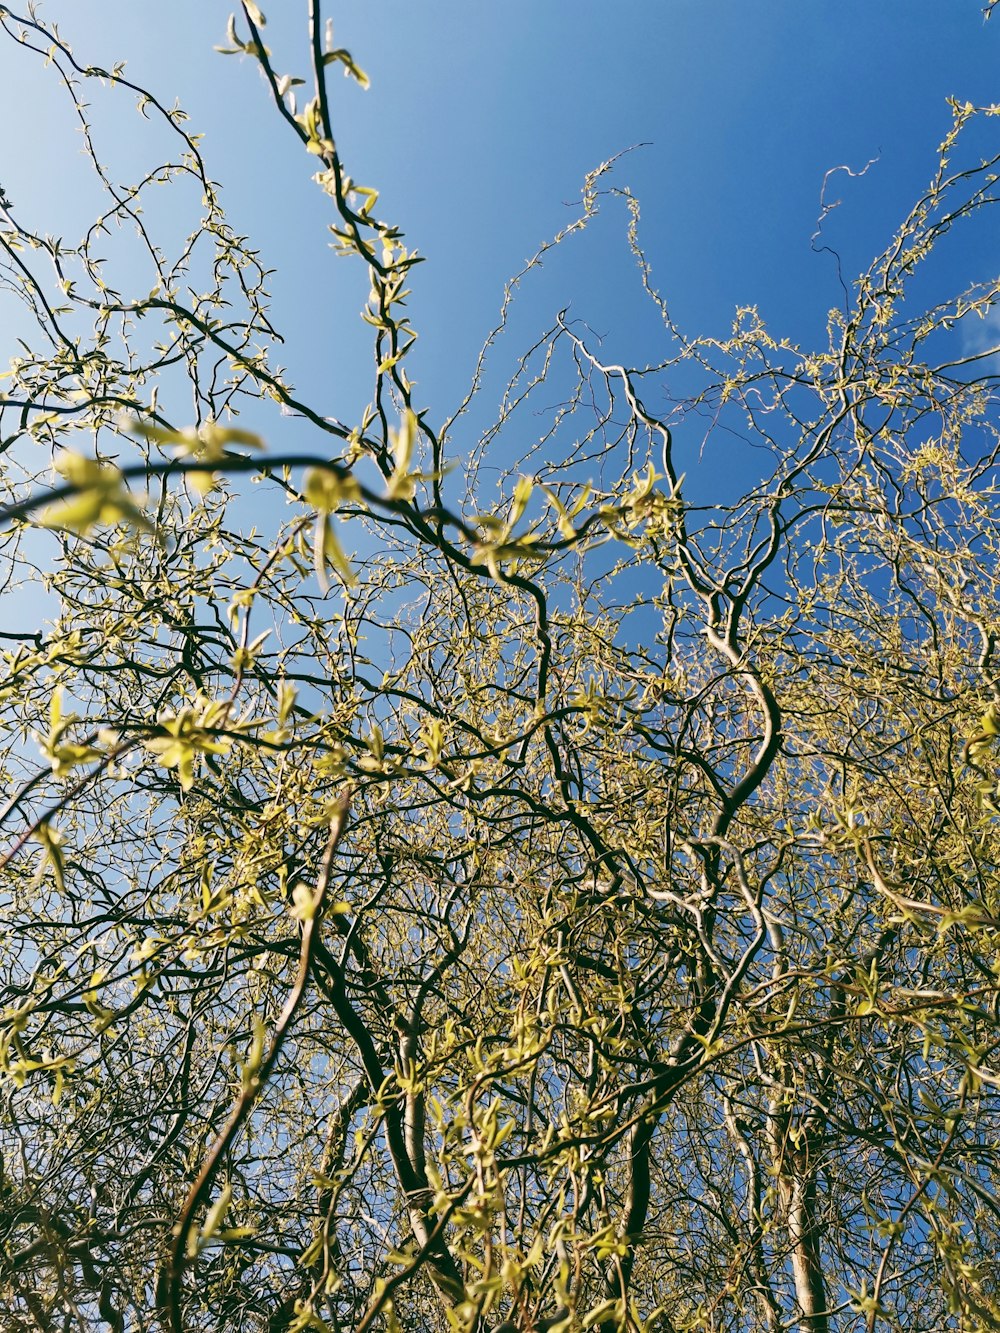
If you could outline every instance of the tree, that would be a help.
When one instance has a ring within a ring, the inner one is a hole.
[[[585,325],[562,314],[515,367],[497,420],[478,430],[483,368],[450,418],[421,405],[408,378],[407,286],[417,259],[340,159],[324,82],[332,68],[365,79],[349,52],[326,44],[319,0],[310,3],[311,93],[273,67],[257,5],[244,0],[228,46],[259,65],[295,148],[330,201],[339,248],[367,270],[375,389],[360,423],[341,422],[299,397],[276,361],[264,259],[226,224],[214,183],[181,114],[114,71],[84,65],[38,17],[0,10],[7,37],[48,58],[80,110],[91,82],[140,98],[179,152],[127,191],[111,182],[87,133],[106,209],[77,246],[39,235],[3,201],[4,277],[32,318],[0,397],[6,588],[46,586],[59,610],[44,628],[7,629],[0,703],[4,805],[1,1276],[9,1329],[318,1330],[990,1330],[1000,1319],[997,778],[991,746],[1000,729],[997,347],[962,351],[962,321],[995,310],[1000,280],[941,293],[934,260],[997,203],[996,109],[957,104],[930,185],[810,350],[773,335],[748,307],[724,340],[682,332],[650,282],[635,200],[607,163],[589,178],[564,245],[605,207],[621,207],[647,295],[662,311],[667,352],[651,370],[612,362]],[[674,440],[704,417],[757,446],[761,474],[741,494],[705,504],[675,463]],[[205,202],[198,228],[173,254],[158,248],[141,207],[151,185],[194,181]],[[158,282],[134,296],[102,261],[105,233],[123,221],[138,229]],[[301,449],[270,449],[238,420],[270,401],[299,418]],[[547,412],[542,447],[515,453],[522,421]],[[647,406],[661,383],[680,385],[668,419]],[[261,491],[282,504],[280,520],[262,518]],[[503,461],[498,506],[483,478]]]

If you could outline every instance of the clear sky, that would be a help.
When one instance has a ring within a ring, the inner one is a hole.
[[[950,124],[946,96],[982,103],[1000,102],[1000,19],[984,25],[979,0],[760,0],[711,4],[692,0],[506,0],[502,2],[337,0],[327,5],[338,38],[372,77],[368,93],[337,76],[333,81],[340,148],[355,179],[381,190],[380,209],[430,261],[415,272],[412,306],[422,342],[409,366],[434,421],[444,418],[461,392],[499,303],[504,281],[545,238],[565,223],[588,170],[620,150],[645,142],[618,166],[616,179],[639,196],[654,278],[687,331],[724,333],[736,304],[757,304],[776,334],[819,341],[828,309],[840,300],[834,261],[811,250],[824,172],[843,163],[856,171],[877,158],[864,179],[834,178],[830,193],[843,201],[826,228],[850,279],[883,247],[934,168],[934,150]],[[188,109],[236,229],[253,237],[275,269],[275,319],[289,341],[283,358],[294,384],[331,414],[350,420],[369,396],[369,341],[357,316],[367,285],[328,249],[326,201],[309,179],[313,165],[275,115],[252,62],[220,55],[230,4],[202,0],[47,0],[39,8],[87,63],[126,61],[129,76]],[[90,217],[88,186],[68,103],[42,62],[0,39],[0,180],[28,225],[75,240]],[[567,301],[625,359],[656,362],[661,334],[640,300],[620,211],[552,263],[521,299],[526,334]],[[124,96],[102,98],[89,87],[102,148],[122,180],[156,160],[158,134]],[[307,73],[304,0],[271,0],[267,32],[279,71]],[[0,360],[13,350],[17,313],[0,301]],[[195,200],[164,204],[178,225]],[[980,269],[1000,265],[998,253],[974,257]]]

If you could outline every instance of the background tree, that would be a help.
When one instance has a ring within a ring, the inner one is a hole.
[[[795,346],[743,308],[725,340],[683,332],[652,285],[635,200],[608,163],[590,176],[563,245],[606,208],[618,209],[665,339],[654,366],[616,364],[585,324],[562,311],[515,367],[493,423],[479,427],[486,359],[503,343],[509,298],[467,396],[446,419],[420,404],[406,370],[414,335],[405,304],[416,256],[339,158],[325,80],[336,69],[365,80],[350,54],[327,41],[318,0],[310,4],[310,87],[274,68],[257,7],[245,0],[228,45],[258,64],[294,147],[328,199],[339,248],[368,270],[374,388],[361,421],[344,423],[300,397],[276,361],[264,259],[225,223],[215,186],[181,114],[114,71],[84,65],[39,18],[0,10],[7,35],[51,62],[77,107],[106,207],[78,245],[45,237],[4,202],[4,279],[32,317],[0,398],[5,563],[13,626],[40,582],[59,606],[52,624],[4,632],[4,750],[1,1280],[11,1329],[327,1330],[989,1330],[1000,1318],[998,1282],[996,734],[998,348],[963,349],[961,331],[1000,299],[994,278],[945,291],[934,258],[991,218],[997,183],[996,109],[957,104],[928,189],[835,312],[822,347]],[[177,153],[124,190],[103,169],[84,105],[92,82],[135,97],[171,134]],[[673,433],[729,431],[755,449],[759,473],[739,495],[680,474]],[[169,253],[153,237],[142,204],[156,184],[195,185],[204,207],[195,231]],[[137,296],[104,261],[109,233],[123,221],[137,230],[155,280]],[[296,417],[301,447],[270,450],[237,419],[268,399]],[[661,384],[674,386],[668,415],[648,406]]]

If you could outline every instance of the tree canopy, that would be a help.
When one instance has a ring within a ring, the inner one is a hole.
[[[367,78],[312,0],[302,70],[276,68],[258,6],[243,0],[225,49],[259,68],[290,147],[326,198],[336,249],[367,274],[372,397],[357,421],[299,395],[267,303],[271,257],[233,230],[184,113],[116,69],[91,66],[38,16],[0,7],[0,28],[66,86],[104,202],[82,239],[55,239],[0,198],[0,285],[24,304],[25,327],[0,388],[2,878],[0,882],[0,1285],[8,1329],[245,1333],[478,1331],[972,1333],[1000,1324],[1000,855],[995,737],[1000,733],[1000,347],[964,335],[1000,303],[1000,280],[941,264],[973,229],[996,227],[1000,109],[954,102],[923,193],[829,318],[824,342],[802,347],[742,307],[725,338],[681,329],[652,281],[635,200],[616,161],[596,167],[567,226],[512,281],[466,397],[446,406],[424,404],[407,371],[415,332],[406,301],[419,257],[339,154],[326,80]],[[489,404],[487,368],[504,359],[510,304],[553,247],[571,245],[602,211],[618,218],[663,334],[643,365],[624,364],[581,318],[565,310],[513,357],[498,408]],[[98,87],[165,129],[174,151],[125,187],[105,170],[87,104]],[[156,190],[193,187],[202,201],[195,229],[170,249],[156,238]],[[752,463],[726,477],[698,474],[697,444],[723,430]],[[151,280],[140,289],[108,259],[119,226],[137,235]],[[270,445],[267,422],[291,416],[293,447]]]

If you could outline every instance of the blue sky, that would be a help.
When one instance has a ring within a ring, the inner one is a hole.
[[[334,79],[340,145],[357,179],[381,189],[381,209],[431,261],[416,274],[415,319],[423,333],[420,372],[435,395],[461,383],[497,305],[503,281],[565,217],[588,169],[634,142],[649,143],[624,161],[617,175],[642,199],[645,237],[657,280],[685,327],[721,330],[737,303],[758,303],[768,320],[794,336],[815,333],[837,295],[831,260],[809,250],[825,170],[879,159],[862,183],[834,182],[844,201],[831,226],[852,276],[884,242],[931,170],[933,149],[948,126],[947,95],[978,102],[1000,101],[1000,22],[984,25],[977,0],[838,0],[770,0],[712,5],[685,0],[608,4],[523,0],[372,4],[343,0],[328,6],[337,36],[372,77],[369,93]],[[107,65],[125,58],[130,76],[187,107],[237,227],[258,239],[277,274],[278,318],[296,344],[288,359],[302,378],[328,378],[331,331],[341,364],[357,326],[344,301],[351,281],[326,248],[324,199],[309,181],[310,165],[269,109],[263,84],[249,61],[218,56],[230,5],[212,0],[47,0],[39,12],[59,26],[83,59]],[[0,182],[45,231],[68,212],[71,179],[61,183],[71,122],[54,81],[10,42],[0,41],[0,111],[5,125],[24,125],[0,150]],[[611,240],[599,262],[584,246],[559,279],[581,313],[609,325],[636,312],[624,248]],[[305,73],[304,2],[265,5],[278,68]],[[104,129],[104,149],[128,168],[150,151],[144,123],[120,98]]]
[[[414,272],[413,319],[422,337],[409,366],[433,423],[444,419],[462,394],[484,336],[492,325],[505,281],[544,240],[569,220],[586,174],[604,159],[642,142],[615,170],[643,204],[643,238],[657,283],[685,331],[724,334],[736,305],[757,304],[775,335],[819,343],[829,308],[841,300],[834,260],[811,249],[825,172],[841,164],[866,175],[833,177],[827,197],[841,200],[824,231],[850,280],[881,250],[934,169],[934,150],[950,124],[947,96],[982,104],[1000,101],[1000,21],[984,24],[978,0],[823,0],[709,4],[688,0],[607,3],[505,0],[504,4],[343,0],[326,6],[338,37],[372,78],[368,93],[336,75],[332,81],[339,145],[354,179],[381,190],[379,209],[429,261]],[[251,235],[274,274],[274,309],[291,381],[323,412],[353,420],[370,395],[370,344],[357,313],[368,289],[362,273],[331,254],[326,201],[310,179],[314,165],[275,116],[259,73],[249,60],[219,55],[231,6],[211,0],[48,0],[39,8],[85,61],[106,65],[126,59],[128,76],[187,108],[236,230]],[[28,225],[76,240],[96,207],[67,98],[42,62],[0,39],[0,118],[24,132],[6,136],[0,155],[0,180]],[[620,208],[551,260],[520,296],[515,333],[526,342],[564,305],[604,336],[613,359],[655,363],[666,349],[653,311],[641,299]],[[138,115],[130,98],[88,87],[101,149],[120,180],[157,161],[161,133]],[[267,34],[279,71],[307,74],[306,4],[266,4]],[[163,226],[196,220],[198,201],[180,194],[163,202]],[[969,264],[981,273],[1000,266],[1000,245],[979,233]],[[0,300],[0,360],[14,350],[18,313]],[[123,240],[120,260],[138,292],[150,289]]]

